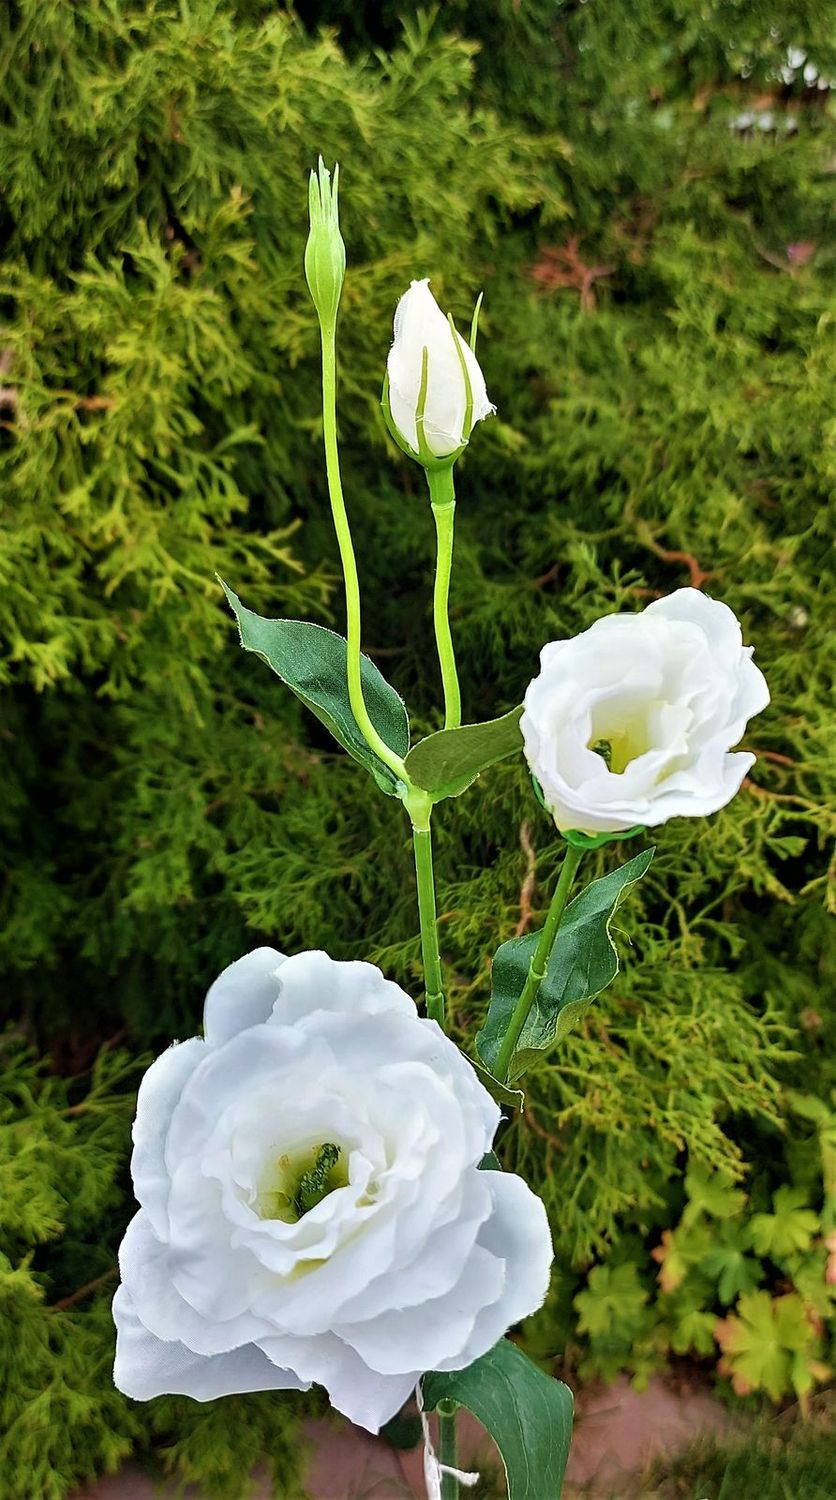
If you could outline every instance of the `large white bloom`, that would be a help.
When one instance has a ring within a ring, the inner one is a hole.
[[[374,1432],[400,1408],[424,1370],[463,1368],[491,1347],[514,1323],[541,1305],[548,1285],[552,1246],[543,1205],[518,1176],[477,1168],[495,1133],[500,1113],[466,1059],[433,1022],[418,1018],[413,1001],[369,963],[337,963],[320,951],[285,957],[261,947],[233,964],[211,987],[205,1004],[204,1037],[173,1046],[152,1064],[141,1085],[134,1129],[133,1178],[141,1209],[129,1226],[119,1254],[122,1279],[114,1300],[117,1342],[114,1378],[118,1388],[139,1400],[174,1392],[205,1400],[236,1392],[324,1385],[335,1408]]]
[[[604,616],[578,637],[546,644],[541,653],[541,672],[528,686],[521,723],[526,756],[558,828],[589,833],[624,831],[636,825],[655,826],[674,816],[711,814],[731,800],[756,758],[752,753],[728,753],[743,735],[748,719],[766,706],[770,697],[764,677],[752,660],[752,648],[743,646],[740,625],[731,609],[692,588],[684,588],[636,613]]]
[[[423,350],[427,350],[428,373],[424,419],[424,433],[432,455],[446,458],[468,439],[474,425],[495,409],[488,399],[484,377],[475,355],[462,337],[454,332],[429,288],[429,280],[413,282],[397,304],[394,322],[394,341],[388,357],[388,397],[392,420],[401,437],[412,450],[418,450],[417,418],[422,374]],[[472,396],[471,420],[465,431],[467,392],[461,361],[466,365]]]

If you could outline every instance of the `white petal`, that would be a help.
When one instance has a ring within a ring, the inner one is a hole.
[[[239,1032],[268,1019],[278,996],[280,987],[278,972],[286,959],[277,950],[264,946],[250,952],[227,967],[209,989],[204,1006],[204,1032],[207,1044],[217,1047]]]
[[[144,1326],[160,1339],[181,1341],[196,1353],[211,1355],[228,1352],[272,1331],[269,1322],[247,1313],[223,1322],[206,1320],[180,1296],[172,1282],[168,1261],[168,1247],[156,1239],[146,1215],[140,1210],[129,1223],[119,1251],[119,1261],[122,1281]]]
[[[379,1015],[392,1011],[414,1019],[417,1015],[414,1001],[395,983],[386,979],[375,965],[359,961],[333,961],[326,952],[314,950],[290,957],[283,964],[280,979],[280,991],[271,1018],[272,1022],[284,1026],[290,1026],[316,1012],[324,1011],[354,1016]]]
[[[275,1363],[287,1362],[308,1381],[324,1386],[334,1407],[355,1424],[375,1433],[399,1411],[415,1387],[421,1371],[386,1376],[369,1368],[355,1351],[330,1332],[314,1337],[277,1336],[260,1341],[260,1345]]]
[[[157,1234],[164,1238],[168,1231],[168,1204],[170,1179],[165,1160],[165,1150],[170,1122],[185,1083],[206,1053],[205,1043],[201,1039],[195,1038],[168,1048],[147,1070],[140,1085],[137,1101],[137,1112],[132,1131],[134,1146],[131,1161],[131,1169],[136,1197],[147,1213]]]
[[[117,1389],[136,1400],[145,1401],[164,1394],[182,1394],[202,1402],[237,1393],[277,1389],[308,1390],[310,1385],[291,1370],[279,1368],[255,1345],[250,1344],[223,1354],[208,1356],[196,1354],[178,1341],[163,1341],[148,1331],[140,1321],[130,1295],[124,1286],[119,1286],[113,1301],[113,1315],[117,1330],[116,1349],[113,1377]]]
[[[448,1293],[416,1307],[394,1308],[367,1322],[337,1325],[339,1336],[352,1345],[367,1364],[385,1374],[397,1374],[416,1364],[423,1370],[442,1368],[444,1361],[454,1358],[469,1344],[476,1321],[486,1304],[494,1303],[501,1297],[505,1280],[504,1262],[477,1244],[472,1251],[460,1278]],[[432,1240],[424,1253],[432,1254]]]
[[[301,1029],[262,1024],[252,1026],[233,1037],[221,1047],[207,1048],[201,1062],[186,1082],[171,1119],[166,1148],[167,1167],[171,1173],[186,1160],[201,1151],[224,1112],[252,1094],[268,1089],[292,1091],[302,1071],[306,1078],[317,1077],[317,1067],[329,1065],[330,1057],[327,1047]]]
[[[549,1286],[553,1249],[546,1211],[542,1202],[518,1175],[500,1172],[485,1172],[494,1199],[495,1211],[480,1230],[479,1244],[504,1262],[505,1276],[503,1291],[499,1298],[485,1307],[476,1319],[467,1341],[454,1358],[448,1358],[433,1367],[443,1370],[464,1368],[491,1348],[507,1330],[537,1310],[543,1304]]]
[[[740,623],[731,608],[722,601],[713,599],[701,590],[686,586],[648,604],[643,612],[646,617],[688,622],[697,625],[705,635],[709,643],[719,654],[727,653],[734,658],[742,648],[742,635]]]
[[[488,399],[483,375],[477,359],[459,334],[454,338],[450,324],[430,291],[428,281],[413,282],[398,304],[395,315],[394,342],[388,358],[389,402],[392,418],[402,438],[414,449],[418,448],[416,417],[420,391],[424,350],[427,354],[427,382],[424,421],[424,433],[431,452],[440,458],[452,453],[468,435],[463,429],[468,395],[461,360],[467,368],[472,394],[472,425],[494,409]]]
[[[354,1297],[342,1304],[339,1321],[367,1321],[392,1307],[403,1308],[426,1302],[449,1292],[462,1275],[482,1225],[494,1209],[488,1184],[482,1181],[486,1174],[472,1170],[465,1184],[465,1191],[457,1215],[433,1234],[430,1243],[422,1242],[414,1254],[396,1263],[375,1278]]]

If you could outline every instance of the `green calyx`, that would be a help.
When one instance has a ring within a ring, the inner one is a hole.
[[[575,849],[587,851],[601,848],[612,842],[622,841],[644,833],[646,829],[645,825],[637,825],[629,829],[614,832],[586,833],[580,830],[559,830],[566,843]],[[531,780],[536,799],[545,812],[551,817],[552,813],[545,800],[542,788],[538,780],[532,773]],[[606,759],[605,748],[609,742],[601,741],[590,747]]]
[[[345,273],[346,253],[339,226],[338,203],[339,165],[335,165],[333,179],[320,156],[317,171],[310,174],[309,191],[309,208],[310,230],[305,252],[304,265],[307,282],[322,328],[330,331],[334,330]]]

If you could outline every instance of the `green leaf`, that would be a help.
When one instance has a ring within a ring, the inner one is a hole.
[[[589,1274],[587,1287],[578,1293],[574,1299],[574,1305],[579,1314],[578,1328],[581,1333],[588,1333],[592,1338],[610,1334],[617,1328],[627,1329],[640,1323],[643,1310],[648,1300],[648,1294],[642,1286],[635,1266],[627,1262],[617,1266],[597,1265]]]
[[[777,1188],[773,1198],[773,1213],[756,1213],[751,1222],[751,1236],[758,1257],[768,1256],[779,1262],[794,1255],[808,1250],[820,1226],[819,1216],[809,1207],[805,1190],[790,1186]]]
[[[765,1290],[742,1295],[735,1312],[716,1324],[715,1335],[723,1353],[723,1365],[732,1378],[735,1390],[742,1395],[762,1388],[775,1401],[780,1400],[791,1384],[800,1396],[810,1389],[813,1378],[810,1368],[817,1344],[816,1335],[800,1298],[794,1292],[773,1300]]]
[[[681,1314],[672,1327],[671,1338],[671,1347],[674,1353],[682,1355],[692,1352],[704,1357],[714,1353],[714,1331],[717,1319],[713,1313],[707,1313],[697,1308],[690,1308]]]
[[[746,1202],[746,1194],[733,1186],[731,1177],[721,1169],[714,1171],[699,1161],[695,1161],[688,1168],[685,1178],[685,1186],[688,1202],[682,1216],[682,1226],[687,1229],[694,1225],[702,1215],[721,1220],[732,1218],[740,1213]]]
[[[425,1408],[432,1411],[441,1401],[451,1400],[467,1408],[487,1430],[499,1449],[505,1470],[509,1500],[559,1500],[570,1445],[574,1402],[571,1391],[562,1383],[544,1374],[515,1345],[504,1339],[466,1369],[447,1373],[434,1372],[424,1376],[421,1383]]]
[[[519,726],[522,709],[521,705],[497,719],[483,723],[442,730],[427,737],[416,744],[406,757],[406,769],[415,784],[433,795],[436,800],[461,794],[483,770],[522,749],[523,742]]]
[[[237,621],[242,648],[259,655],[321,721],[356,762],[365,767],[385,794],[400,797],[403,785],[394,773],[376,756],[365,741],[349,704],[347,681],[347,643],[342,636],[322,626],[302,621],[263,618],[245,607],[223,581],[219,579]],[[386,744],[399,756],[405,756],[409,748],[409,722],[404,702],[369,659],[361,655],[361,678],[365,700],[371,721]]]
[[[701,1270],[716,1280],[719,1300],[727,1307],[740,1296],[755,1289],[761,1279],[762,1273],[759,1263],[744,1252],[751,1247],[750,1225],[746,1224],[737,1225],[732,1222],[721,1226],[715,1245],[701,1261]]]
[[[508,1080],[516,1079],[540,1053],[560,1041],[588,1010],[591,1002],[614,978],[618,970],[618,957],[609,932],[613,916],[628,890],[647,872],[655,851],[651,848],[590,885],[568,905],[542,982],[511,1061]],[[486,1024],[476,1037],[476,1050],[489,1069],[495,1066],[499,1049],[523,986],[541,934],[534,932],[502,943],[495,956],[492,973],[492,994]]]
[[[468,1058],[483,1086],[497,1103],[505,1105],[521,1112],[524,1104],[524,1094],[521,1090],[513,1089],[502,1083],[491,1074],[491,1072],[474,1059]]]

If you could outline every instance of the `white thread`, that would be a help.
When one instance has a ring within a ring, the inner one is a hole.
[[[428,1419],[424,1411],[420,1380],[416,1386],[416,1398],[423,1431],[424,1445],[424,1474],[428,1500],[442,1500],[442,1490],[441,1483],[443,1475],[447,1474],[457,1479],[459,1483],[468,1488],[475,1486],[479,1479],[479,1472],[465,1472],[440,1463],[436,1455],[431,1439]]]

